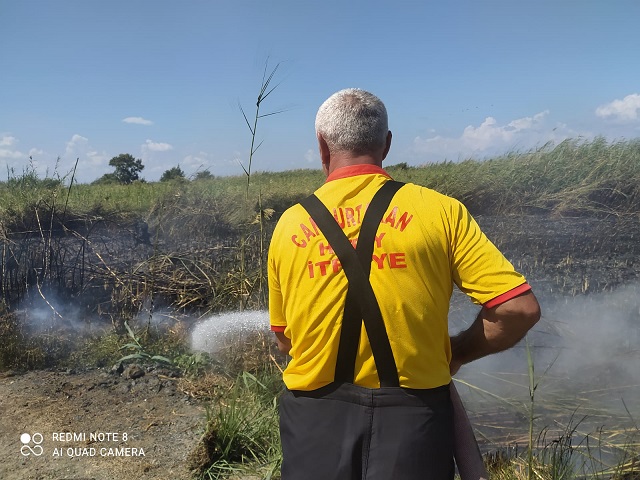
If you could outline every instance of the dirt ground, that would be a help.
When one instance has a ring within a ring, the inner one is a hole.
[[[179,380],[158,372],[149,372],[136,379],[128,378],[127,372],[120,374],[98,369],[83,372],[63,371],[39,371],[18,375],[0,373],[0,480],[134,480],[179,480],[192,478],[187,468],[187,457],[199,440],[204,425],[205,411],[203,402],[196,400],[181,392],[177,385]],[[119,453],[129,456],[115,456]]]

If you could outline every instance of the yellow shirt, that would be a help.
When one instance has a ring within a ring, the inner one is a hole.
[[[464,206],[456,200],[420,186],[408,183],[396,193],[377,231],[370,275],[370,281],[378,301],[398,370],[401,387],[421,389],[438,387],[450,383],[449,365],[451,354],[448,327],[449,304],[454,283],[477,304],[485,304],[500,297],[500,302],[528,289],[525,280],[486,237]],[[327,241],[304,208],[298,204],[285,211],[276,227],[270,244],[268,265],[270,322],[273,330],[282,331],[292,340],[291,359],[284,373],[285,384],[291,390],[315,390],[333,381],[348,281]],[[333,215],[349,239],[355,244],[367,206],[374,194],[390,178],[382,169],[368,164],[337,169],[315,193]],[[379,389],[379,381],[366,332],[363,327],[355,369],[354,384]]]

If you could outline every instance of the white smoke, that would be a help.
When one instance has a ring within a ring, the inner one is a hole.
[[[560,400],[575,406],[614,408],[618,410],[640,411],[640,282],[621,286],[612,291],[572,297],[544,295],[539,298],[543,314],[542,320],[529,334],[527,339],[532,355],[537,396],[540,402]],[[470,385],[467,398],[473,401],[473,393],[483,391],[501,398],[518,398],[527,402],[529,387],[528,363],[525,343],[523,342],[511,350],[485,358],[462,367],[459,378]]]
[[[75,330],[86,329],[91,323],[83,320],[79,307],[69,302],[62,301],[55,293],[49,291],[32,289],[18,307],[16,313],[30,332],[35,333],[40,333],[46,331]]]

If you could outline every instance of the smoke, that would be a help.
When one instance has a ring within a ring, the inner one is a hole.
[[[546,400],[563,401],[576,407],[583,406],[635,411],[640,410],[640,282],[621,286],[612,291],[572,297],[547,294],[539,298],[543,314],[542,319],[529,334],[527,340],[532,355],[537,396],[542,403]],[[466,397],[473,401],[473,392],[485,391],[502,398],[528,399],[529,386],[528,363],[525,343],[521,343],[509,351],[487,357],[462,368],[459,377],[473,386]]]
[[[0,362],[5,366],[32,369],[51,367],[61,367],[74,358],[73,355],[90,335],[104,330],[98,322],[91,322],[91,318],[83,314],[82,309],[76,304],[57,296],[52,292],[45,289],[32,289],[23,298],[18,307],[6,319],[5,328],[0,329],[2,344],[0,348]]]
[[[55,293],[44,290],[39,290],[33,289],[20,304],[15,312],[29,332],[36,334],[44,332],[50,332],[54,331],[58,332],[66,330],[85,331],[91,326],[91,322],[83,319],[80,308],[71,302],[66,302],[60,299]]]
[[[545,321],[548,327],[557,329],[559,336],[559,346],[562,350],[555,369],[578,380],[603,382],[607,386],[618,386],[640,382],[640,282],[629,285],[622,286],[611,292],[592,294],[588,296],[556,299],[547,306]],[[598,374],[606,370],[617,373],[606,378],[599,378]],[[579,372],[583,374],[576,377]]]

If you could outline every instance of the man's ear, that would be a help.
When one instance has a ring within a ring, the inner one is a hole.
[[[390,131],[388,131],[385,148],[383,152],[382,160],[383,158],[383,161],[386,157],[390,149],[392,138],[392,132]]]
[[[329,147],[327,143],[320,133],[317,133],[317,137],[322,165],[324,172],[328,175],[330,163],[330,152]]]

